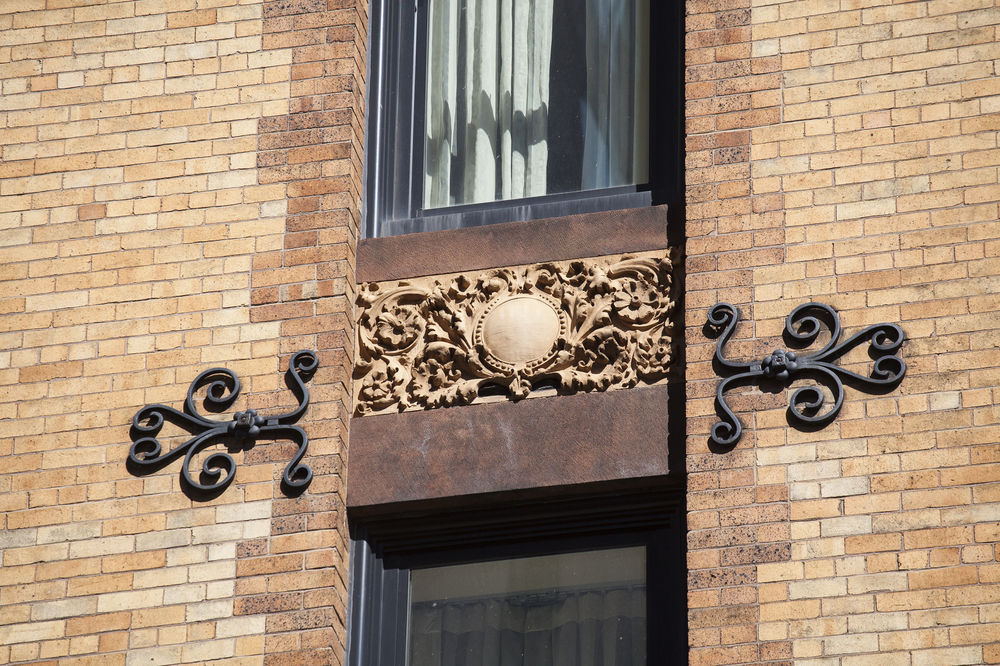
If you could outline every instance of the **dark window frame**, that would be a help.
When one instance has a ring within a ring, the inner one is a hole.
[[[351,580],[346,663],[350,666],[395,666],[406,663],[409,571],[415,568],[479,561],[638,545],[647,547],[647,664],[683,664],[687,661],[683,497],[680,484],[665,480],[660,487],[567,494],[505,502],[493,501],[470,508],[440,508],[434,502],[422,509],[397,510],[352,517]]]
[[[363,220],[364,237],[371,238],[402,234],[642,207],[663,204],[680,204],[683,163],[682,138],[683,82],[683,2],[650,2],[649,182],[641,185],[556,194],[538,197],[421,210],[423,159],[424,98],[427,0],[371,0],[366,119]]]

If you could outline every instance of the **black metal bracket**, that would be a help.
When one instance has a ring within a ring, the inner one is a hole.
[[[790,398],[787,415],[789,423],[801,429],[819,429],[834,420],[842,407],[844,396],[843,382],[870,393],[885,393],[896,387],[906,373],[906,364],[897,354],[905,338],[904,331],[895,324],[883,323],[867,327],[838,344],[841,333],[839,314],[828,305],[812,302],[798,306],[787,317],[783,335],[787,344],[801,349],[815,342],[825,325],[831,335],[829,341],[819,350],[807,355],[785,350],[776,350],[762,360],[745,363],[734,362],[725,358],[725,346],[733,334],[740,318],[739,310],[732,304],[721,302],[710,308],[705,334],[719,338],[713,362],[717,374],[724,377],[717,388],[716,405],[721,420],[713,425],[709,442],[716,447],[731,448],[741,438],[743,426],[725,400],[725,392],[735,386],[771,384],[786,387],[794,380],[804,378],[815,380],[833,394],[833,405],[821,412],[826,397],[819,386],[806,386],[796,389]],[[865,341],[870,342],[868,353],[874,362],[869,378],[837,366],[835,361]]]
[[[220,412],[230,407],[238,396],[241,384],[234,372],[224,368],[213,368],[200,373],[191,384],[188,390],[183,412],[161,404],[148,405],[137,412],[132,421],[132,439],[127,466],[134,475],[153,473],[184,453],[181,477],[185,492],[200,499],[217,496],[234,481],[236,462],[227,452],[218,452],[208,455],[203,464],[199,482],[191,478],[190,465],[195,455],[213,443],[226,443],[230,451],[251,448],[258,439],[288,439],[298,444],[298,451],[284,469],[281,485],[284,492],[290,495],[301,493],[311,482],[312,472],[309,466],[301,463],[308,447],[308,437],[302,428],[293,424],[305,413],[309,403],[309,393],[305,385],[318,367],[318,357],[313,351],[299,351],[291,357],[285,381],[300,403],[292,412],[273,416],[262,416],[252,409],[235,413],[231,421],[225,422],[204,417],[195,405],[195,393],[207,385],[204,407],[214,412]],[[162,447],[156,437],[165,421],[170,421],[195,436],[161,456]]]

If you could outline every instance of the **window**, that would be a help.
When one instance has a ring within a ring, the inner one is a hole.
[[[415,0],[415,6],[398,0],[377,0],[372,3],[366,177],[366,233],[368,237],[659,204],[672,178],[662,166],[677,129],[663,120],[674,79],[666,77],[664,63],[673,57],[663,45],[651,48],[651,34],[662,34],[667,12],[677,11],[653,0]]]
[[[485,664],[604,666],[637,666],[686,662],[684,583],[680,509],[675,492],[626,492],[501,505],[473,510],[448,510],[373,519],[355,519],[348,663],[354,666],[479,666]]]

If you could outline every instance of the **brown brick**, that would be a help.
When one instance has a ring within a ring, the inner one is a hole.
[[[237,564],[237,576],[249,576],[281,572],[297,571],[302,569],[302,556],[295,554],[242,559]]]

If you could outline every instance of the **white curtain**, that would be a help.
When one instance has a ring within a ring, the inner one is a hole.
[[[648,0],[586,0],[587,74],[582,191],[645,182],[647,178],[648,146],[648,37],[649,9]]]
[[[546,191],[547,145],[547,115],[552,34],[552,0],[470,0],[466,2],[433,0],[430,4],[428,32],[427,128],[424,208],[544,195]]]
[[[427,602],[414,605],[411,610],[410,627],[410,666],[644,666],[646,662],[646,596],[644,586],[563,594],[551,601],[528,600],[509,598],[470,600],[455,602]]]
[[[561,191],[586,190],[646,182],[648,154],[648,42],[649,0],[583,0],[554,17],[554,0],[429,0],[423,209],[551,194],[547,173],[550,167],[576,172],[576,183]],[[554,140],[549,135],[549,103],[568,106],[579,123],[578,129],[552,128],[583,147],[582,165],[577,151],[572,161],[551,151]],[[551,79],[553,44],[579,63],[586,61],[586,90],[567,88],[567,80]],[[567,37],[582,27],[581,40]]]

